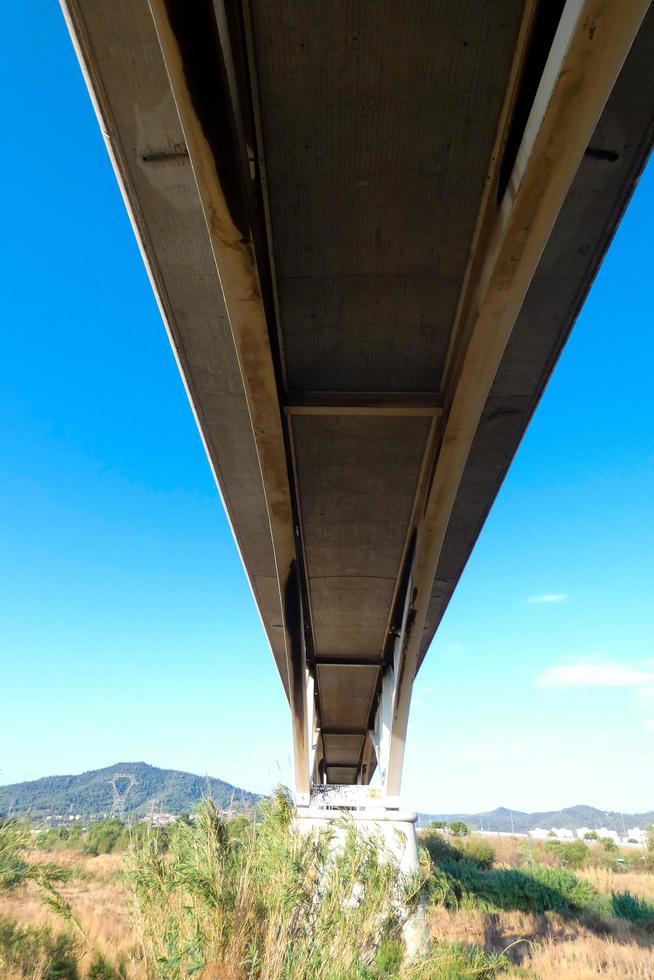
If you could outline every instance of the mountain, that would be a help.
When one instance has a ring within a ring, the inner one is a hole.
[[[418,824],[423,827],[432,820],[441,820],[449,823],[455,820],[463,821],[473,828],[501,832],[525,833],[538,827],[549,829],[554,827],[572,829],[583,827],[593,829],[608,828],[622,833],[626,829],[637,826],[643,828],[654,823],[654,811],[631,814],[601,810],[585,805],[578,805],[555,811],[545,811],[530,813],[500,807],[492,811],[469,814],[419,814]]]
[[[150,813],[154,804],[157,810],[176,814],[190,811],[201,798],[210,796],[219,808],[247,809],[253,807],[262,797],[216,778],[204,777],[184,772],[154,767],[142,762],[132,763],[122,762],[109,767],[76,775],[56,776],[0,787],[0,814],[28,814],[35,817],[76,814],[88,817],[111,812],[114,799],[114,784],[123,796],[124,813],[130,816],[141,817]],[[654,823],[654,811],[632,815],[600,810],[586,805],[578,805],[560,810],[530,813],[500,807],[492,811],[480,813],[418,814],[418,824],[423,827],[432,820],[454,821],[461,820],[473,828],[495,831],[524,833],[537,827],[548,829],[555,827],[574,829],[581,826],[598,829],[604,827],[621,832],[635,826],[643,828]]]
[[[202,797],[211,797],[219,808],[233,807],[243,809],[254,806],[261,797],[216,778],[204,777],[184,772],[154,767],[142,762],[132,763],[122,762],[112,766],[75,775],[54,776],[0,787],[0,814],[29,814],[35,817],[76,814],[87,817],[111,812],[114,799],[114,785],[123,797],[124,814],[137,817],[150,813],[153,807],[164,812],[175,813],[189,812]]]

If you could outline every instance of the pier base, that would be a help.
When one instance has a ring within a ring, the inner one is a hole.
[[[417,817],[415,812],[377,808],[364,808],[358,809],[312,806],[296,807],[296,820],[298,828],[303,834],[328,829],[332,835],[332,845],[336,850],[345,838],[347,821],[352,820],[361,832],[378,838],[397,862],[401,874],[408,878],[420,870],[415,826]],[[414,958],[424,952],[428,944],[429,933],[425,912],[424,903],[420,903],[410,915],[406,909],[402,930],[406,950],[409,958]]]

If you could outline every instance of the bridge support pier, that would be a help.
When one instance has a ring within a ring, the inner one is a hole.
[[[373,806],[354,807],[343,802],[338,807],[336,800],[343,790],[352,790],[359,787],[321,786],[316,789],[330,791],[328,806],[313,800],[310,806],[296,806],[296,825],[302,834],[329,829],[332,835],[332,847],[335,851],[344,843],[348,820],[353,820],[358,831],[377,838],[397,863],[401,876],[408,879],[420,870],[416,833],[416,812]],[[424,952],[428,944],[429,932],[425,913],[424,902],[420,903],[411,913],[406,909],[399,910],[404,919],[402,931],[407,956],[412,959]],[[368,787],[360,787],[362,791]]]

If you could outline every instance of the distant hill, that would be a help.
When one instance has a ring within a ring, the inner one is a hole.
[[[631,814],[600,810],[586,805],[577,805],[556,811],[548,811],[529,813],[507,809],[503,807],[488,812],[469,814],[419,814],[419,825],[424,826],[432,820],[442,820],[446,822],[461,820],[472,828],[502,832],[510,832],[525,833],[537,827],[550,829],[554,827],[572,829],[579,827],[588,827],[592,829],[606,828],[621,832],[625,829],[637,826],[643,828],[654,823],[654,811]]]
[[[142,762],[132,763],[122,762],[112,766],[75,775],[54,776],[0,787],[0,814],[29,814],[35,817],[55,815],[81,814],[86,817],[110,812],[114,797],[113,780],[121,793],[128,785],[131,779],[119,777],[132,776],[135,781],[124,796],[125,812],[131,816],[144,816],[150,812],[154,801],[157,810],[176,814],[190,811],[202,797],[210,796],[221,809],[231,806],[242,809],[254,806],[261,797],[216,778],[205,777],[179,771],[157,768]]]
[[[210,796],[219,808],[248,809],[262,799],[259,795],[233,786],[222,780],[169,769],[160,769],[142,762],[132,763],[122,762],[109,767],[76,775],[56,776],[0,787],[0,816],[8,814],[29,814],[37,818],[55,815],[80,814],[85,817],[109,813],[112,807],[114,778],[121,792],[128,786],[129,779],[119,777],[131,776],[136,780],[125,796],[125,813],[136,818],[149,814],[155,800],[157,810],[176,814],[190,811],[201,798]],[[537,827],[547,828],[560,827],[571,829],[583,826],[597,829],[604,827],[618,831],[635,826],[645,827],[654,823],[654,811],[636,814],[603,811],[589,806],[579,805],[556,811],[529,813],[501,808],[481,813],[419,814],[419,825],[424,826],[432,820],[462,820],[472,828],[495,831],[524,833]]]

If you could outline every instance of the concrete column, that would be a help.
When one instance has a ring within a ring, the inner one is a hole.
[[[368,808],[357,810],[341,810],[310,806],[296,808],[296,825],[302,834],[328,829],[332,832],[332,846],[335,850],[344,842],[346,831],[345,821],[353,819],[357,830],[379,839],[398,863],[400,873],[408,878],[420,870],[415,824],[417,817],[416,812]],[[414,958],[425,950],[429,939],[429,932],[423,902],[410,916],[406,910],[402,931],[408,958]]]

